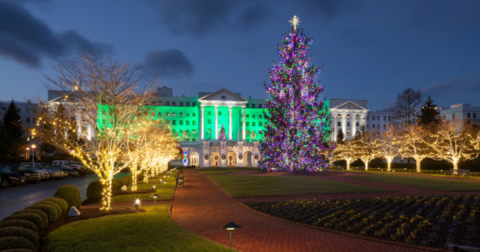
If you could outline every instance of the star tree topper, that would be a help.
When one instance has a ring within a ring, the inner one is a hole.
[[[300,21],[296,15],[294,15],[294,16],[289,22],[293,25],[293,29],[296,30],[296,26],[300,23]]]

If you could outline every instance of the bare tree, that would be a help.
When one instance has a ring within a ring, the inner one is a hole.
[[[40,101],[43,105],[39,117],[39,123],[36,131],[42,141],[52,145],[59,149],[76,157],[89,169],[93,171],[99,178],[103,186],[102,210],[109,210],[112,196],[111,186],[114,175],[130,165],[135,160],[125,158],[125,149],[132,138],[131,130],[137,123],[138,116],[141,112],[143,106],[149,104],[152,93],[151,88],[152,83],[145,88],[141,87],[138,68],[131,64],[118,62],[109,58],[86,55],[82,55],[60,63],[54,68],[56,76],[46,78],[52,85],[62,91],[64,95],[47,106]],[[51,107],[64,102],[67,115],[76,117],[77,126],[65,118],[58,118],[51,111]],[[66,132],[77,129],[80,133],[75,137]]]
[[[387,131],[383,132],[380,141],[378,151],[378,155],[386,159],[387,163],[387,170],[391,172],[391,164],[394,158],[401,153],[401,148],[403,140],[403,131],[399,130],[399,128],[390,124]]]
[[[393,110],[395,117],[403,123],[408,124],[415,124],[419,110],[419,106],[422,102],[421,97],[421,90],[415,90],[411,88],[406,88],[403,92],[398,94],[394,108],[393,106]]]
[[[428,157],[432,157],[432,148],[430,147],[433,142],[431,137],[430,137],[428,128],[417,124],[411,124],[406,126],[401,153],[402,156],[409,158],[413,158],[416,162],[416,171],[421,173],[421,163],[424,159]]]
[[[453,164],[454,172],[456,173],[458,169],[458,163],[463,160],[475,159],[478,155],[478,151],[473,141],[478,138],[478,129],[474,124],[464,120],[460,120],[450,121],[442,120],[440,129],[435,133],[430,136],[435,140],[431,146],[435,151],[435,158],[445,160]]]

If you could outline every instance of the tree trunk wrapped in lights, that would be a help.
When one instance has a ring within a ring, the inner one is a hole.
[[[40,101],[41,108],[36,132],[42,141],[52,145],[61,151],[73,155],[98,176],[103,186],[102,210],[109,210],[112,196],[111,186],[114,175],[133,164],[134,160],[125,158],[126,147],[131,139],[131,130],[144,106],[150,103],[152,93],[149,84],[147,88],[140,88],[140,76],[137,68],[131,64],[125,64],[114,61],[108,58],[83,55],[60,64],[55,69],[57,76],[53,78],[47,78],[53,86],[62,91],[63,95],[52,104],[63,103],[68,117],[74,116],[77,120],[76,126],[67,118],[57,118],[51,109]],[[78,128],[79,132],[76,137],[66,133]]]
[[[365,166],[365,170],[368,171],[369,167],[369,162],[378,157],[379,141],[378,137],[373,132],[369,132],[362,130],[357,133],[352,143],[355,156],[364,162]]]
[[[355,148],[353,145],[351,140],[345,140],[344,139],[343,144],[337,144],[335,156],[335,160],[344,160],[346,163],[346,170],[350,170],[350,164],[359,158],[356,155]]]
[[[278,50],[281,60],[278,64],[274,64],[270,72],[271,85],[265,84],[266,90],[271,99],[267,99],[264,115],[266,119],[264,137],[260,144],[260,148],[263,154],[259,166],[264,170],[294,170],[298,171],[315,170],[328,166],[327,158],[321,154],[323,150],[330,147],[327,141],[329,125],[328,121],[329,115],[323,109],[325,101],[318,101],[319,94],[323,91],[324,87],[314,80],[318,76],[320,68],[315,65],[308,67],[311,58],[306,56],[313,39],[304,37],[302,30],[296,29],[296,23],[292,30],[282,37],[283,47],[279,46]]]
[[[422,126],[417,124],[411,124],[406,126],[406,129],[404,134],[404,138],[402,142],[401,154],[403,157],[412,158],[416,161],[416,171],[421,173],[421,163],[424,159],[428,157],[432,157],[433,154],[431,145],[434,145],[431,138],[429,134],[429,130],[426,126]]]
[[[479,153],[475,146],[474,142],[478,137],[478,126],[475,125],[467,120],[463,120],[449,121],[443,120],[440,127],[436,133],[431,133],[430,137],[435,141],[430,145],[435,152],[435,158],[438,159],[445,160],[453,164],[454,173],[457,173],[458,167],[458,163],[463,160],[468,160],[475,159]]]
[[[383,132],[380,141],[378,151],[378,155],[386,159],[387,163],[387,171],[391,171],[391,164],[394,158],[400,154],[403,140],[402,131],[398,129],[398,127],[389,124],[387,131]]]

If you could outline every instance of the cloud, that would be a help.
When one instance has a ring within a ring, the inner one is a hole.
[[[293,6],[289,0],[263,0],[260,5],[256,0],[236,0],[238,1],[223,0],[145,0],[155,8],[159,14],[160,20],[171,33],[176,34],[191,34],[197,36],[203,36],[210,32],[219,31],[223,32],[232,31],[236,31],[251,27],[254,24],[258,24],[266,20],[272,16],[276,7],[282,5],[292,6],[291,10],[299,10],[307,13],[312,16],[323,16],[334,17],[344,8],[351,5],[356,1],[352,0],[297,0]]]
[[[98,54],[112,52],[112,47],[108,45],[99,43],[92,42],[76,32],[71,30],[61,33],[54,33],[43,21],[35,18],[26,8],[0,0],[0,56],[2,56],[13,59],[20,63],[24,64],[31,67],[40,67],[42,57],[58,58],[74,50],[81,52],[88,52]]]
[[[443,98],[458,97],[476,95],[480,94],[480,71],[471,75],[463,80],[456,79],[452,79],[439,83],[435,83],[426,87],[421,90],[424,96],[429,95],[436,98]]]
[[[182,51],[175,49],[168,49],[170,50],[155,51],[151,52],[146,56],[146,60],[142,65],[142,70],[144,74],[156,77],[167,78],[171,77],[178,78],[187,77],[191,76],[194,72],[194,66],[192,63],[185,55]]]

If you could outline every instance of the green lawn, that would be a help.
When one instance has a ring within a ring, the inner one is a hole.
[[[171,176],[166,178],[167,183],[166,185],[158,183],[160,178],[164,179],[163,178],[163,174],[160,176],[154,178],[150,178],[148,183],[139,182],[138,189],[142,189],[151,190],[153,185],[157,186],[156,187],[156,192],[159,196],[157,200],[169,200],[173,199],[173,193],[175,186],[175,176],[172,172]],[[112,203],[131,202],[133,203],[136,199],[140,199],[141,201],[152,200],[154,199],[151,196],[155,193],[142,193],[134,194],[120,195],[112,197]],[[128,190],[130,190],[131,186],[127,186]]]
[[[75,251],[80,252],[84,251],[99,252],[122,251],[130,252],[159,251],[166,251],[170,252],[179,251],[200,251],[205,252],[224,251],[228,251],[228,248],[196,235],[179,226],[176,222],[171,219],[168,212],[170,206],[166,205],[158,205],[156,212],[152,206],[140,208],[148,210],[144,213],[140,213],[117,215],[113,215],[85,220],[71,223],[57,229],[48,235],[48,251],[56,252],[69,251]],[[225,232],[225,236],[228,236],[228,232]]]
[[[229,175],[224,173],[226,173],[240,170],[231,170],[227,171],[217,170],[212,171],[199,171],[205,174],[226,191],[233,197],[245,197],[268,196],[294,195],[307,194],[342,193],[369,192],[385,191],[378,188],[358,185],[313,177],[307,175],[303,176],[269,176],[241,175]]]
[[[413,176],[396,174],[385,174],[371,173],[368,175],[355,176],[351,178],[371,181],[397,184],[430,189],[449,191],[473,191],[480,190],[480,183],[475,181],[467,181],[461,178],[455,179],[434,178]]]

